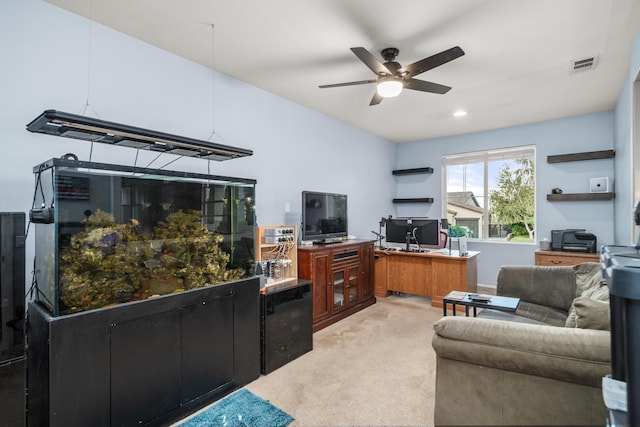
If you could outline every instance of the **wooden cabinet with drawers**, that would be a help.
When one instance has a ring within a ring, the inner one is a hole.
[[[351,240],[342,243],[322,245],[302,246],[298,247],[298,278],[311,280],[313,284],[313,332],[317,331],[350,315],[376,302],[374,295],[373,261],[374,241]]]
[[[535,265],[544,266],[571,266],[586,262],[599,262],[600,253],[586,253],[568,252],[537,250],[535,252]]]

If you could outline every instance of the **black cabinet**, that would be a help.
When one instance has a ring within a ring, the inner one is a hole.
[[[284,286],[272,287],[267,287],[261,297],[261,370],[264,375],[271,372],[313,349],[312,328],[312,282],[299,280],[295,283]]]
[[[250,278],[164,296],[68,315],[53,317],[39,303],[29,303],[28,332],[29,341],[27,363],[28,403],[27,426],[145,426],[166,425],[244,385],[260,376],[259,278]]]
[[[25,213],[0,212],[0,356],[0,362],[24,356],[24,326],[23,322],[25,310]]]
[[[24,324],[25,302],[25,212],[0,212],[0,397],[0,425],[24,425],[25,415],[25,391]]]

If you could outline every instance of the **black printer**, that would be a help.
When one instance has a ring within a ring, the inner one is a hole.
[[[571,252],[594,253],[596,252],[597,244],[597,239],[594,234],[587,232],[583,229],[568,229],[566,230],[552,230],[552,245],[551,249],[555,250]]]

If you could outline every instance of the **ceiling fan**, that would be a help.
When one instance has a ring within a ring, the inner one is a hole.
[[[329,88],[364,84],[377,83],[377,89],[369,105],[378,105],[384,98],[398,96],[403,88],[439,94],[446,94],[452,87],[412,78],[417,75],[456,59],[465,54],[461,48],[456,46],[403,67],[395,59],[399,52],[397,48],[390,47],[382,50],[381,54],[385,61],[384,64],[363,47],[354,47],[350,50],[377,75],[377,79],[322,85],[318,88]]]

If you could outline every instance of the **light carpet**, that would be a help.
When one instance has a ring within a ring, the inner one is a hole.
[[[431,307],[430,299],[417,296],[392,296],[378,299],[377,303],[313,334],[313,350],[269,374],[262,376],[241,389],[253,392],[295,418],[289,427],[302,426],[432,426],[434,418],[435,390],[435,353],[431,345],[433,323],[442,316],[442,309]]]
[[[271,373],[256,380],[245,387],[292,415],[296,419],[290,426],[433,426],[435,394],[435,353],[432,348],[433,322],[442,317],[442,309],[431,307],[430,299],[416,296],[378,298],[377,303],[314,334],[314,350]]]

